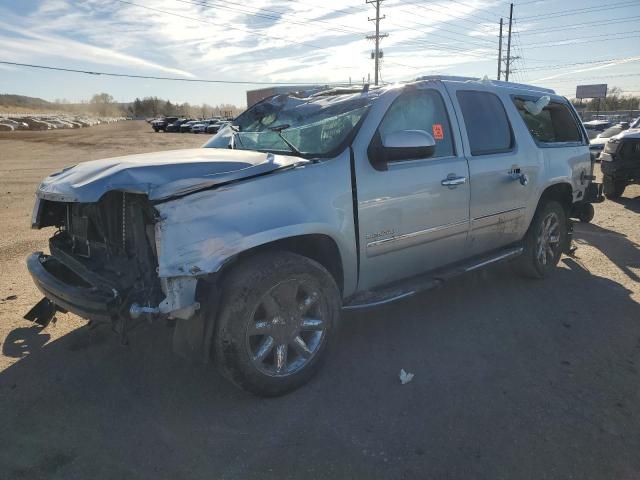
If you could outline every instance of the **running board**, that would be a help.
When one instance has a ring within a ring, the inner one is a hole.
[[[512,259],[521,255],[523,251],[523,246],[517,246],[498,251],[489,256],[476,257],[470,260],[459,263],[447,268],[436,270],[387,285],[380,288],[359,293],[351,297],[343,307],[343,310],[351,310],[375,307],[413,296],[417,293],[441,286],[445,281],[462,274],[486,267],[490,265]]]

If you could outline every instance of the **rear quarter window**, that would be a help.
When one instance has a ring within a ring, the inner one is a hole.
[[[513,101],[519,114],[536,143],[546,145],[572,143],[570,144],[583,143],[583,138],[577,123],[576,119],[566,104],[552,101],[539,112],[531,106],[539,99],[532,97],[514,97]]]

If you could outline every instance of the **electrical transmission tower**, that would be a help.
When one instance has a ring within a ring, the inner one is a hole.
[[[375,21],[375,34],[366,36],[366,38],[375,41],[375,49],[372,53],[372,57],[375,61],[374,85],[378,85],[379,81],[380,62],[379,61],[383,56],[383,52],[379,48],[380,39],[388,37],[388,33],[380,34],[379,26],[380,20],[384,19],[386,16],[380,16],[380,4],[385,0],[366,0],[366,4],[375,4],[376,13],[375,18],[368,18],[369,21]]]

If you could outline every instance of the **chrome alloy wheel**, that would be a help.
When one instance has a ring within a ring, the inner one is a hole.
[[[280,283],[271,288],[260,300],[249,321],[246,332],[246,344],[251,361],[258,370],[266,375],[280,377],[292,374],[308,364],[321,347],[326,335],[327,308],[322,301],[319,289],[306,280],[292,279]]]
[[[548,264],[553,264],[560,247],[560,222],[558,216],[555,212],[551,212],[542,220],[540,231],[536,240],[536,257],[539,263],[544,266]]]

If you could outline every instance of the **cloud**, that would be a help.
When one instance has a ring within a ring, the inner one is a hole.
[[[554,79],[570,75],[597,70],[607,69],[613,67],[621,65],[628,63],[636,62],[640,61],[640,57],[632,57],[623,59],[609,62],[601,65],[579,68],[572,70],[537,79],[531,81],[533,82],[537,82]]]
[[[39,9],[21,15],[0,6],[0,36],[5,56],[14,61],[98,69],[108,64],[110,71],[139,70],[180,76],[237,80],[334,82],[361,79],[374,70],[370,54],[374,44],[364,37],[372,32],[374,25],[366,19],[374,14],[373,7],[364,4],[345,6],[343,0],[303,1],[279,0],[255,0],[245,3],[237,1],[226,3],[202,0],[111,0],[41,0]],[[380,43],[384,52],[383,77],[385,81],[405,80],[423,74],[450,71],[459,74],[473,74],[471,68],[486,63],[488,73],[493,72],[495,35],[490,24],[473,20],[474,15],[497,2],[486,0],[466,0],[464,5],[408,3],[400,0],[387,0],[383,7],[386,17],[381,23],[381,30],[390,35]]]
[[[194,77],[194,75],[184,70],[168,67],[120,52],[57,36],[40,34],[10,25],[4,22],[0,22],[0,29],[17,34],[14,38],[8,36],[0,37],[5,48],[15,53],[24,52],[33,55],[41,55],[44,51],[48,56],[52,56],[106,65],[112,65],[125,66],[149,69],[187,77]]]

